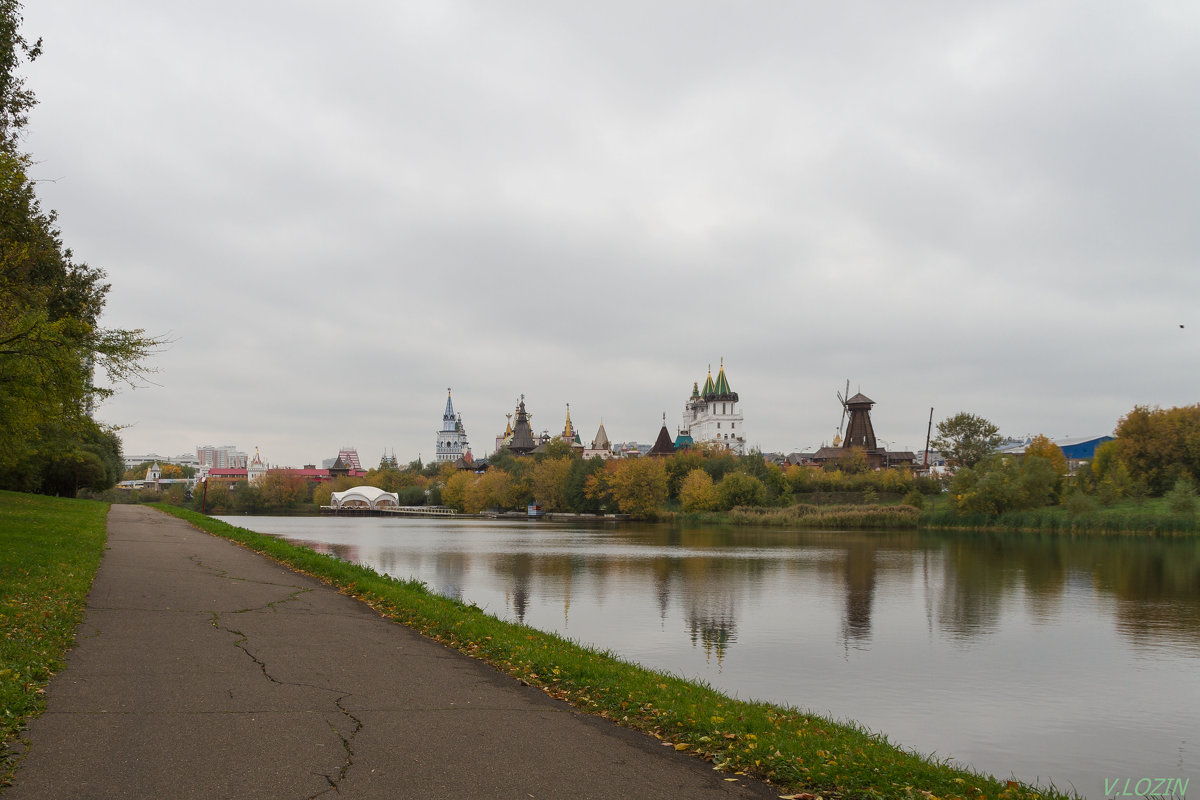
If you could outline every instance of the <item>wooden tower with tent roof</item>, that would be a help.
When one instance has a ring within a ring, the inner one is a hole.
[[[531,415],[526,411],[523,393],[516,409],[516,420],[511,439],[506,446],[516,455],[526,455],[535,449],[538,443],[533,434],[530,422]]]
[[[666,456],[673,455],[675,451],[674,443],[667,429],[665,422],[665,411],[663,414],[663,423],[655,443],[647,455],[652,456]]]

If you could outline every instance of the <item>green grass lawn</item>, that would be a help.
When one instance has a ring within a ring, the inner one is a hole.
[[[43,691],[51,676],[64,665],[64,658],[83,615],[87,595],[105,547],[107,503],[54,498],[0,491],[0,630],[5,631],[0,643],[0,732],[5,747],[0,762],[0,787],[10,781],[15,759],[13,745],[25,724],[44,709]]]
[[[1036,788],[952,767],[935,759],[915,754],[862,729],[790,708],[733,699],[711,688],[625,662],[612,653],[599,651],[530,627],[503,622],[476,607],[431,593],[422,583],[381,576],[370,569],[182,509],[159,506],[203,529],[230,539],[328,583],[364,601],[383,614],[593,714],[653,735],[670,747],[695,754],[722,771],[767,779],[779,786],[781,796],[803,793],[829,798],[909,798],[917,800],[944,798],[1055,798],[1071,796],[1051,789]]]

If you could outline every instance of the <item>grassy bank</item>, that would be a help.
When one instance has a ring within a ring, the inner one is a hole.
[[[0,491],[0,628],[5,634],[0,640],[0,729],[4,748],[0,763],[0,787],[9,783],[18,753],[11,748],[27,721],[44,709],[44,686],[62,666],[84,612],[86,597],[104,551],[107,504],[91,501],[62,499]]]
[[[502,622],[476,608],[429,592],[423,584],[380,576],[372,570],[178,508],[162,508],[203,529],[232,540],[329,583],[369,603],[381,613],[587,711],[654,736],[678,750],[690,751],[722,770],[768,779],[789,792],[811,792],[829,798],[1009,798],[1066,797],[1060,792],[1040,790],[950,767],[934,759],[916,755],[858,728],[788,708],[732,699],[712,689],[624,662],[611,653],[597,651],[530,627]]]
[[[1200,517],[1193,513],[1172,512],[1163,498],[1152,498],[1139,501],[1125,501],[1106,508],[1097,507],[1076,513],[1062,505],[1022,511],[1013,511],[994,516],[979,514],[957,514],[944,502],[940,508],[927,510],[920,515],[920,526],[930,528],[1011,531],[1031,531],[1056,533],[1200,534]]]

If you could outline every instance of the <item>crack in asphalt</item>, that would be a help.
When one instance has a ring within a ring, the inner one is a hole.
[[[313,589],[291,585],[294,590],[285,597],[268,602],[260,606],[234,610],[229,612],[211,611],[213,628],[238,636],[233,645],[239,649],[256,665],[267,680],[277,685],[311,689],[337,694],[332,703],[338,712],[350,721],[352,729],[347,735],[330,721],[329,728],[340,741],[346,755],[336,774],[320,773],[328,784],[328,788],[310,796],[309,800],[331,792],[339,793],[341,784],[354,763],[353,741],[363,727],[363,722],[342,704],[351,694],[339,689],[298,682],[284,681],[272,674],[266,662],[249,648],[249,636],[244,632],[227,624],[221,614],[240,614],[270,609],[273,613],[280,613],[280,606],[293,602]],[[199,558],[193,556],[189,559],[199,568],[217,577],[284,588],[289,585],[247,579],[229,575],[225,570],[204,564]]]

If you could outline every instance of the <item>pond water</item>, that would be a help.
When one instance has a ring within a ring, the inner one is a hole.
[[[865,726],[902,745],[1003,777],[1073,788],[1090,799],[1116,795],[1115,785],[1133,793],[1143,777],[1200,778],[1200,539],[904,532],[817,532],[738,527],[681,528],[663,525],[567,524],[539,521],[238,517],[226,521],[312,547],[400,578],[417,578],[438,592],[474,603],[491,613],[617,652],[625,658],[710,684],[732,695],[789,704]]]

